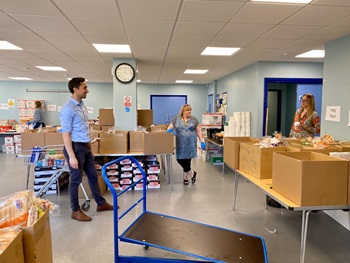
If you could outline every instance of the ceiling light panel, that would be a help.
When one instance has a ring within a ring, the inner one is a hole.
[[[265,2],[282,3],[296,3],[307,4],[311,2],[313,0],[251,0],[251,2]]]
[[[208,70],[191,69],[190,69],[188,69],[183,73],[186,74],[204,74],[208,72]]]
[[[233,48],[215,47],[207,47],[201,54],[201,55],[214,56],[230,56],[237,52],[241,48]]]
[[[312,50],[307,52],[296,56],[298,58],[324,58],[325,54],[325,51],[323,50]]]
[[[0,50],[21,50],[23,49],[19,47],[14,45],[9,42],[5,41],[0,41]]]
[[[131,50],[129,45],[125,45],[109,44],[93,44],[97,51],[101,53],[131,53]]]
[[[192,80],[176,80],[175,84],[176,83],[191,83],[194,81]]]
[[[47,71],[67,71],[67,70],[61,67],[53,66],[36,66],[37,68]]]

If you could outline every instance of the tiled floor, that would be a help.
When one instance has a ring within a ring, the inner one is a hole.
[[[198,172],[196,184],[186,186],[182,185],[182,174],[179,166],[173,158],[174,188],[171,192],[165,176],[161,176],[161,189],[148,189],[148,210],[155,212],[248,233],[260,236],[264,238],[270,263],[294,263],[299,262],[300,252],[301,212],[289,211],[281,208],[265,207],[265,196],[261,190],[251,183],[241,179],[239,186],[236,210],[232,211],[233,191],[233,173],[226,168],[224,177],[221,176],[221,167],[211,165],[200,160],[193,160],[193,168]],[[78,222],[70,219],[70,213],[68,193],[66,189],[59,195],[46,195],[46,198],[58,205],[60,210],[51,216],[51,226],[53,246],[54,263],[108,263],[114,261],[113,218],[112,212],[95,213],[96,205],[92,199],[90,210],[86,213],[94,219],[90,222]],[[306,249],[305,263],[341,263],[350,262],[350,232],[323,212],[310,214],[309,228]],[[25,189],[26,185],[26,167],[22,159],[12,155],[0,154],[1,171],[0,176],[0,197]],[[182,258],[184,257],[167,251],[151,248],[146,251],[140,246],[123,243],[119,245],[119,254],[124,255],[144,255],[161,258],[163,257]],[[130,191],[120,201],[121,211],[139,197],[141,191]],[[120,221],[121,228],[127,226],[135,219],[128,216]],[[112,203],[110,191],[103,196]],[[131,213],[136,216],[141,210],[141,206]]]

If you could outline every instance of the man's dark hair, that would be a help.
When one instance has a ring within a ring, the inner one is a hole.
[[[73,78],[69,81],[68,86],[69,90],[73,95],[74,91],[74,88],[79,88],[79,87],[83,81],[84,82],[85,82],[85,78],[80,77],[76,77],[74,78]]]

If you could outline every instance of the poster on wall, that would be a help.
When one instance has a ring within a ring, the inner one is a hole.
[[[8,110],[9,108],[7,103],[0,103],[0,110]]]
[[[55,105],[47,105],[47,111],[50,112],[48,111],[52,112],[57,110],[57,106]]]
[[[325,120],[330,121],[340,122],[340,113],[341,107],[339,106],[327,106],[326,109],[326,113]]]
[[[15,106],[15,100],[13,99],[8,99],[8,107],[10,108],[14,108]]]
[[[88,114],[93,114],[94,110],[93,111],[93,107],[86,107],[88,112]]]
[[[223,121],[225,122],[226,121],[227,109],[227,92],[225,92],[221,94],[217,94],[216,99],[216,106],[215,106],[217,114],[218,113],[222,113],[224,117]]]

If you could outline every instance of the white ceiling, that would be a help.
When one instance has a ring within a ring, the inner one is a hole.
[[[75,0],[0,0],[0,40],[5,40],[22,48],[22,51],[0,50],[0,80],[10,80],[9,77],[27,77],[37,81],[67,81],[67,77],[81,76],[86,78],[91,82],[112,82],[112,58],[133,58],[137,60],[138,78],[144,83],[153,83],[166,84],[173,83],[177,80],[193,80],[195,84],[206,84],[258,61],[301,61],[322,62],[322,59],[296,59],[295,56],[313,49],[323,49],[328,41],[350,34],[350,0],[316,0],[308,4],[294,4],[254,3],[247,0]],[[239,52],[230,57],[199,56],[207,46],[226,47],[238,47],[242,48]],[[132,54],[98,53],[91,44],[127,44],[131,46]],[[49,72],[38,69],[34,66],[59,66],[65,68],[68,72]],[[201,75],[188,75],[182,73],[187,69],[209,69],[208,73]]]

